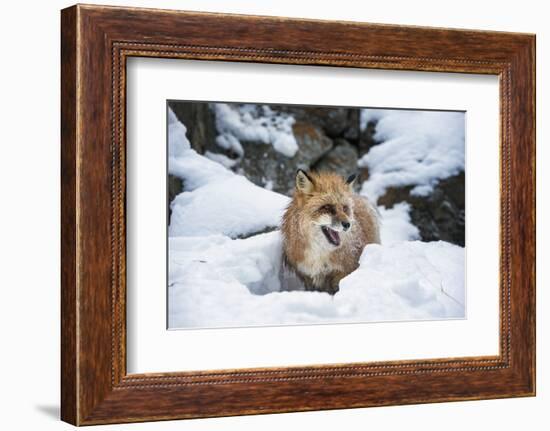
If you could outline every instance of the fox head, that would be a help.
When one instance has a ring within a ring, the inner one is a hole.
[[[350,233],[354,222],[352,190],[356,175],[352,175],[346,179],[333,173],[319,173],[313,172],[307,173],[302,170],[297,170],[294,200],[300,211],[300,223],[303,228],[308,229],[313,240],[325,248],[338,248]]]

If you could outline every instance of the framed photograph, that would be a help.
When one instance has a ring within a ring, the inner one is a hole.
[[[61,32],[62,70],[62,350],[61,415],[66,422],[83,425],[528,396],[535,396],[535,35],[82,5],[63,10]]]

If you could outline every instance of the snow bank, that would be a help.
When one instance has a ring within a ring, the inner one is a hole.
[[[179,194],[171,204],[172,214],[169,230],[169,236],[200,236],[216,234],[222,234],[234,238],[241,235],[246,235],[260,231],[268,227],[275,227],[279,226],[284,211],[290,200],[288,197],[265,189],[255,185],[242,176],[234,175],[219,181],[213,181],[192,191]]]
[[[288,157],[293,157],[299,149],[292,130],[292,126],[296,120],[289,114],[278,113],[274,111],[267,105],[255,105],[247,104],[243,105],[219,103],[212,104],[215,113],[217,130],[219,134],[216,141],[221,148],[232,150],[241,157],[244,152],[240,141],[258,142],[272,145],[275,150]]]
[[[335,296],[319,292],[281,291],[279,277],[281,249],[281,237],[279,232],[272,232],[241,240],[232,240],[220,235],[192,238],[186,237],[170,238],[169,295],[169,328],[220,327],[320,323],[389,321],[394,320],[464,318],[464,253],[462,248],[443,242],[426,243],[418,242],[403,242],[389,246],[370,245],[366,247],[360,261],[360,268],[341,281],[340,290]]]
[[[369,152],[359,160],[359,167],[368,167],[370,178],[363,184],[361,192],[374,202],[386,192],[386,188],[412,185],[411,194],[426,195],[433,191],[433,186],[440,180],[456,174],[463,170],[465,164],[464,113],[458,112],[387,110],[376,110],[364,109],[361,113],[361,125],[364,129],[369,121],[378,121],[374,138],[382,143],[371,148]]]
[[[393,320],[402,320],[464,317],[464,249],[446,242],[429,242],[412,241],[398,243],[390,246],[370,245],[365,248],[360,260],[360,268],[341,281],[340,288],[343,295],[352,303],[357,304],[362,316],[370,321]]]

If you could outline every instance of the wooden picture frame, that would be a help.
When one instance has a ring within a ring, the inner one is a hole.
[[[79,5],[62,10],[61,42],[62,200],[62,234],[61,417],[66,422],[81,425],[360,407],[527,396],[535,395],[535,35],[523,34],[385,25]],[[134,56],[404,70],[454,72],[499,75],[500,81],[501,216],[500,221],[500,354],[496,356],[274,368],[128,375],[126,371],[125,196],[125,64],[128,57]]]

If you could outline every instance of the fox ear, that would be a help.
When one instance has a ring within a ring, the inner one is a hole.
[[[357,175],[356,174],[352,174],[347,178],[346,182],[350,187],[350,189],[352,189],[356,179],[357,179]]]
[[[311,179],[306,173],[306,172],[300,169],[297,171],[296,178],[296,189],[301,192],[307,194],[311,193],[313,191],[314,187],[313,181]]]

